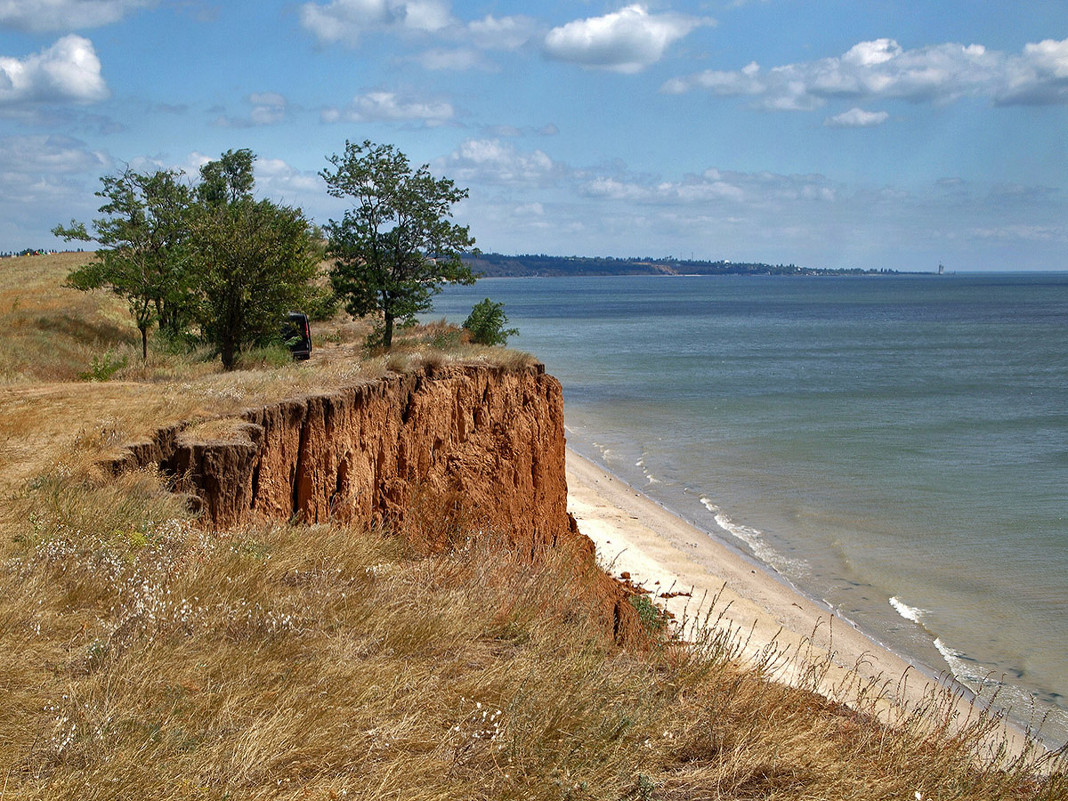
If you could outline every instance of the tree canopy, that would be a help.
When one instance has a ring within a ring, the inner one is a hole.
[[[118,175],[101,177],[102,217],[92,222],[92,232],[82,223],[56,227],[53,232],[62,238],[99,242],[96,260],[71,272],[67,284],[82,290],[106,288],[125,298],[142,336],[142,357],[147,358],[148,329],[156,322],[174,336],[194,330],[198,339],[214,346],[227,370],[234,368],[236,355],[250,346],[278,339],[285,314],[318,294],[312,283],[323,255],[318,231],[299,210],[253,197],[255,155],[249,150],[231,150],[201,168],[200,182],[194,187],[180,179],[182,173],[164,170],[143,174],[128,168]]]
[[[331,167],[320,172],[331,196],[355,201],[340,221],[331,220],[324,228],[329,237],[328,253],[335,260],[330,279],[351,314],[359,317],[378,312],[383,318],[376,337],[385,348],[391,347],[395,327],[414,323],[416,313],[430,309],[432,298],[447,283],[473,283],[475,278],[461,260],[461,254],[475,245],[467,227],[452,222],[452,206],[468,196],[467,190],[457,188],[451,179],[432,177],[427,164],[413,169],[406,155],[391,145],[379,145],[365,140],[361,145],[346,141],[345,154],[327,157]]]
[[[126,300],[141,336],[143,358],[147,358],[148,332],[154,322],[176,324],[188,302],[188,285],[186,280],[188,232],[186,217],[192,196],[190,189],[179,180],[181,174],[167,169],[143,174],[127,168],[121,174],[101,177],[102,188],[95,194],[107,201],[98,209],[103,216],[92,222],[92,233],[81,223],[72,221],[70,227],[56,226],[52,233],[67,240],[96,241],[102,246],[95,261],[74,270],[68,277],[68,285],[83,290],[106,288]]]
[[[322,253],[314,227],[300,210],[253,198],[253,164],[255,157],[249,149],[225,152],[219,160],[203,165],[197,195],[200,201],[192,213],[193,249],[201,298],[199,319],[204,338],[216,347],[226,370],[233,368],[237,354],[253,345],[277,339],[287,311],[299,308],[312,293],[311,282],[317,274]]]

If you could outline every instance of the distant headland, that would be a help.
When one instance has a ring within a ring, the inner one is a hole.
[[[487,277],[534,277],[644,275],[785,275],[794,276],[903,274],[899,271],[886,269],[824,269],[801,267],[794,264],[773,264],[747,262],[688,260],[672,258],[633,258],[526,255],[507,256],[495,252],[464,255],[463,260],[474,273]]]

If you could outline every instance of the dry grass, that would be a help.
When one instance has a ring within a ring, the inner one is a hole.
[[[74,475],[40,476],[12,504],[0,584],[0,645],[8,656],[0,665],[0,781],[3,799],[77,798],[648,799],[913,799],[1051,799],[1068,797],[1065,775],[1041,779],[1023,759],[1002,770],[977,770],[974,748],[991,726],[985,721],[954,735],[929,712],[897,732],[803,690],[786,688],[759,670],[742,670],[733,658],[737,644],[718,636],[687,645],[668,641],[648,653],[621,653],[605,641],[568,552],[549,552],[532,562],[487,537],[445,554],[423,555],[384,533],[335,528],[276,526],[207,537],[149,472],[102,483]]]
[[[525,362],[524,354],[489,355],[460,344],[444,355],[431,346],[455,335],[445,326],[413,332],[394,355],[361,358],[359,324],[338,320],[311,364],[222,374],[194,361],[151,365],[117,383],[43,383],[24,372],[0,392],[0,732],[0,801],[61,798],[256,799],[754,799],[1066,799],[1068,787],[1063,761],[1033,753],[1000,763],[983,749],[998,721],[979,715],[967,726],[949,725],[953,699],[937,697],[895,729],[772,679],[773,668],[742,669],[730,635],[707,636],[689,644],[665,639],[646,653],[623,652],[604,641],[587,596],[591,588],[565,550],[524,558],[487,536],[472,539],[454,531],[454,551],[427,555],[386,532],[281,525],[205,536],[151,471],[106,480],[91,467],[103,454],[167,421],[212,417],[257,402],[458,356]],[[822,666],[797,653],[796,672],[818,679]],[[423,520],[408,525],[440,526],[430,502]],[[77,314],[103,315],[106,304]]]
[[[393,372],[414,371],[429,363],[463,362],[515,367],[535,362],[530,355],[467,344],[456,327],[440,323],[404,331],[391,354],[367,354],[363,344],[371,329],[370,322],[343,317],[312,325],[315,348],[310,362],[276,364],[275,354],[251,354],[242,360],[242,368],[228,373],[205,352],[171,353],[157,336],[151,339],[148,362],[141,361],[138,334],[122,301],[107,292],[83,292],[62,288],[69,271],[93,258],[88,252],[0,259],[0,330],[7,332],[0,369],[0,492],[61,461],[69,469],[84,462],[84,448],[72,448],[73,441],[108,440],[113,445],[143,439],[159,427],[181,421],[213,418],[282,399],[372,380]],[[124,363],[103,381],[91,380],[94,366]]]

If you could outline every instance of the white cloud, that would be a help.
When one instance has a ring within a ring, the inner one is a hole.
[[[20,59],[0,56],[0,106],[14,106],[46,102],[67,102],[88,103],[103,100],[109,96],[109,91],[101,73],[101,65],[90,40],[76,35],[67,35],[42,52]]]
[[[465,140],[445,161],[445,171],[461,184],[480,182],[495,184],[543,185],[552,182],[566,175],[566,169],[552,160],[547,154],[540,150],[524,153],[517,150],[512,144],[496,139]]]
[[[19,30],[35,32],[52,31],[68,31],[106,25],[116,22],[134,10],[155,5],[156,0],[0,0],[0,26],[8,26]]]
[[[766,172],[758,173],[741,173],[711,168],[699,175],[690,175],[679,181],[672,181],[649,178],[594,176],[584,182],[579,191],[587,197],[652,205],[694,206],[704,210],[711,204],[719,204],[719,208],[746,206],[761,206],[773,202],[833,202],[840,192],[822,175],[780,175]]]
[[[1010,61],[1006,71],[1007,75],[995,99],[1000,105],[1019,104],[1043,105],[1068,103],[1068,39],[1060,41],[1049,40],[1026,45],[1021,58]]]
[[[304,172],[294,167],[282,159],[266,158],[261,157],[256,160],[254,167],[257,194],[267,197],[289,205],[306,207],[310,204],[321,202],[326,192],[325,181],[315,172]]]
[[[322,120],[329,123],[345,121],[350,122],[384,121],[391,122],[419,122],[430,127],[443,125],[452,121],[456,115],[452,105],[445,101],[404,100],[393,92],[381,91],[374,91],[356,97],[346,109],[328,108],[322,112]]]
[[[0,234],[11,248],[48,246],[55,241],[48,232],[55,224],[66,223],[72,218],[87,219],[95,213],[98,199],[93,196],[99,177],[114,167],[110,159],[102,152],[92,149],[80,140],[58,135],[0,137]]]
[[[588,67],[601,68],[626,73],[637,72],[660,60],[667,48],[702,24],[709,24],[710,20],[674,13],[650,14],[644,6],[635,4],[603,16],[574,21],[550,31],[544,39],[545,52],[552,58]]]
[[[363,34],[372,31],[413,32],[435,32],[453,24],[448,5],[440,0],[332,0],[324,5],[309,1],[300,7],[300,23],[323,44],[341,42],[355,44]]]
[[[885,122],[890,116],[888,112],[871,112],[855,107],[850,110],[826,119],[823,124],[828,127],[855,128],[876,127]]]
[[[858,43],[841,56],[763,69],[755,62],[738,71],[707,71],[666,81],[661,90],[672,94],[702,89],[718,96],[750,96],[758,107],[774,110],[810,110],[824,106],[831,99],[902,99],[914,102],[950,102],[965,96],[986,96],[998,103],[1060,104],[1068,102],[1068,40],[1028,44],[1019,56],[986,50],[982,45],[939,44],[907,51],[891,38]]]
[[[216,124],[223,127],[245,128],[278,124],[286,120],[288,114],[289,106],[287,99],[279,93],[268,92],[250,94],[248,101],[252,107],[247,116],[241,117],[221,116],[216,120]]]
[[[16,174],[63,175],[105,170],[110,161],[100,151],[90,150],[83,142],[69,137],[56,135],[38,135],[34,136],[17,136],[0,139],[0,172],[6,175]]]
[[[482,19],[468,23],[467,31],[473,44],[481,49],[515,50],[527,43],[537,30],[537,23],[530,18],[523,16],[515,16],[496,18],[488,15]]]

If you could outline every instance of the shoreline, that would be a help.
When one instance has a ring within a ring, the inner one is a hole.
[[[773,665],[772,676],[776,680],[813,689],[832,700],[851,705],[860,697],[879,697],[874,709],[885,722],[901,721],[911,712],[948,697],[958,720],[964,724],[983,710],[969,691],[947,675],[936,677],[876,640],[828,607],[811,599],[761,565],[662,506],[601,465],[567,447],[568,508],[582,532],[595,543],[600,563],[614,578],[626,573],[632,583],[644,589],[686,629],[702,623],[733,632],[746,660]],[[1010,754],[1019,754],[1027,747],[1023,728],[1006,721],[991,740],[1004,738]]]

